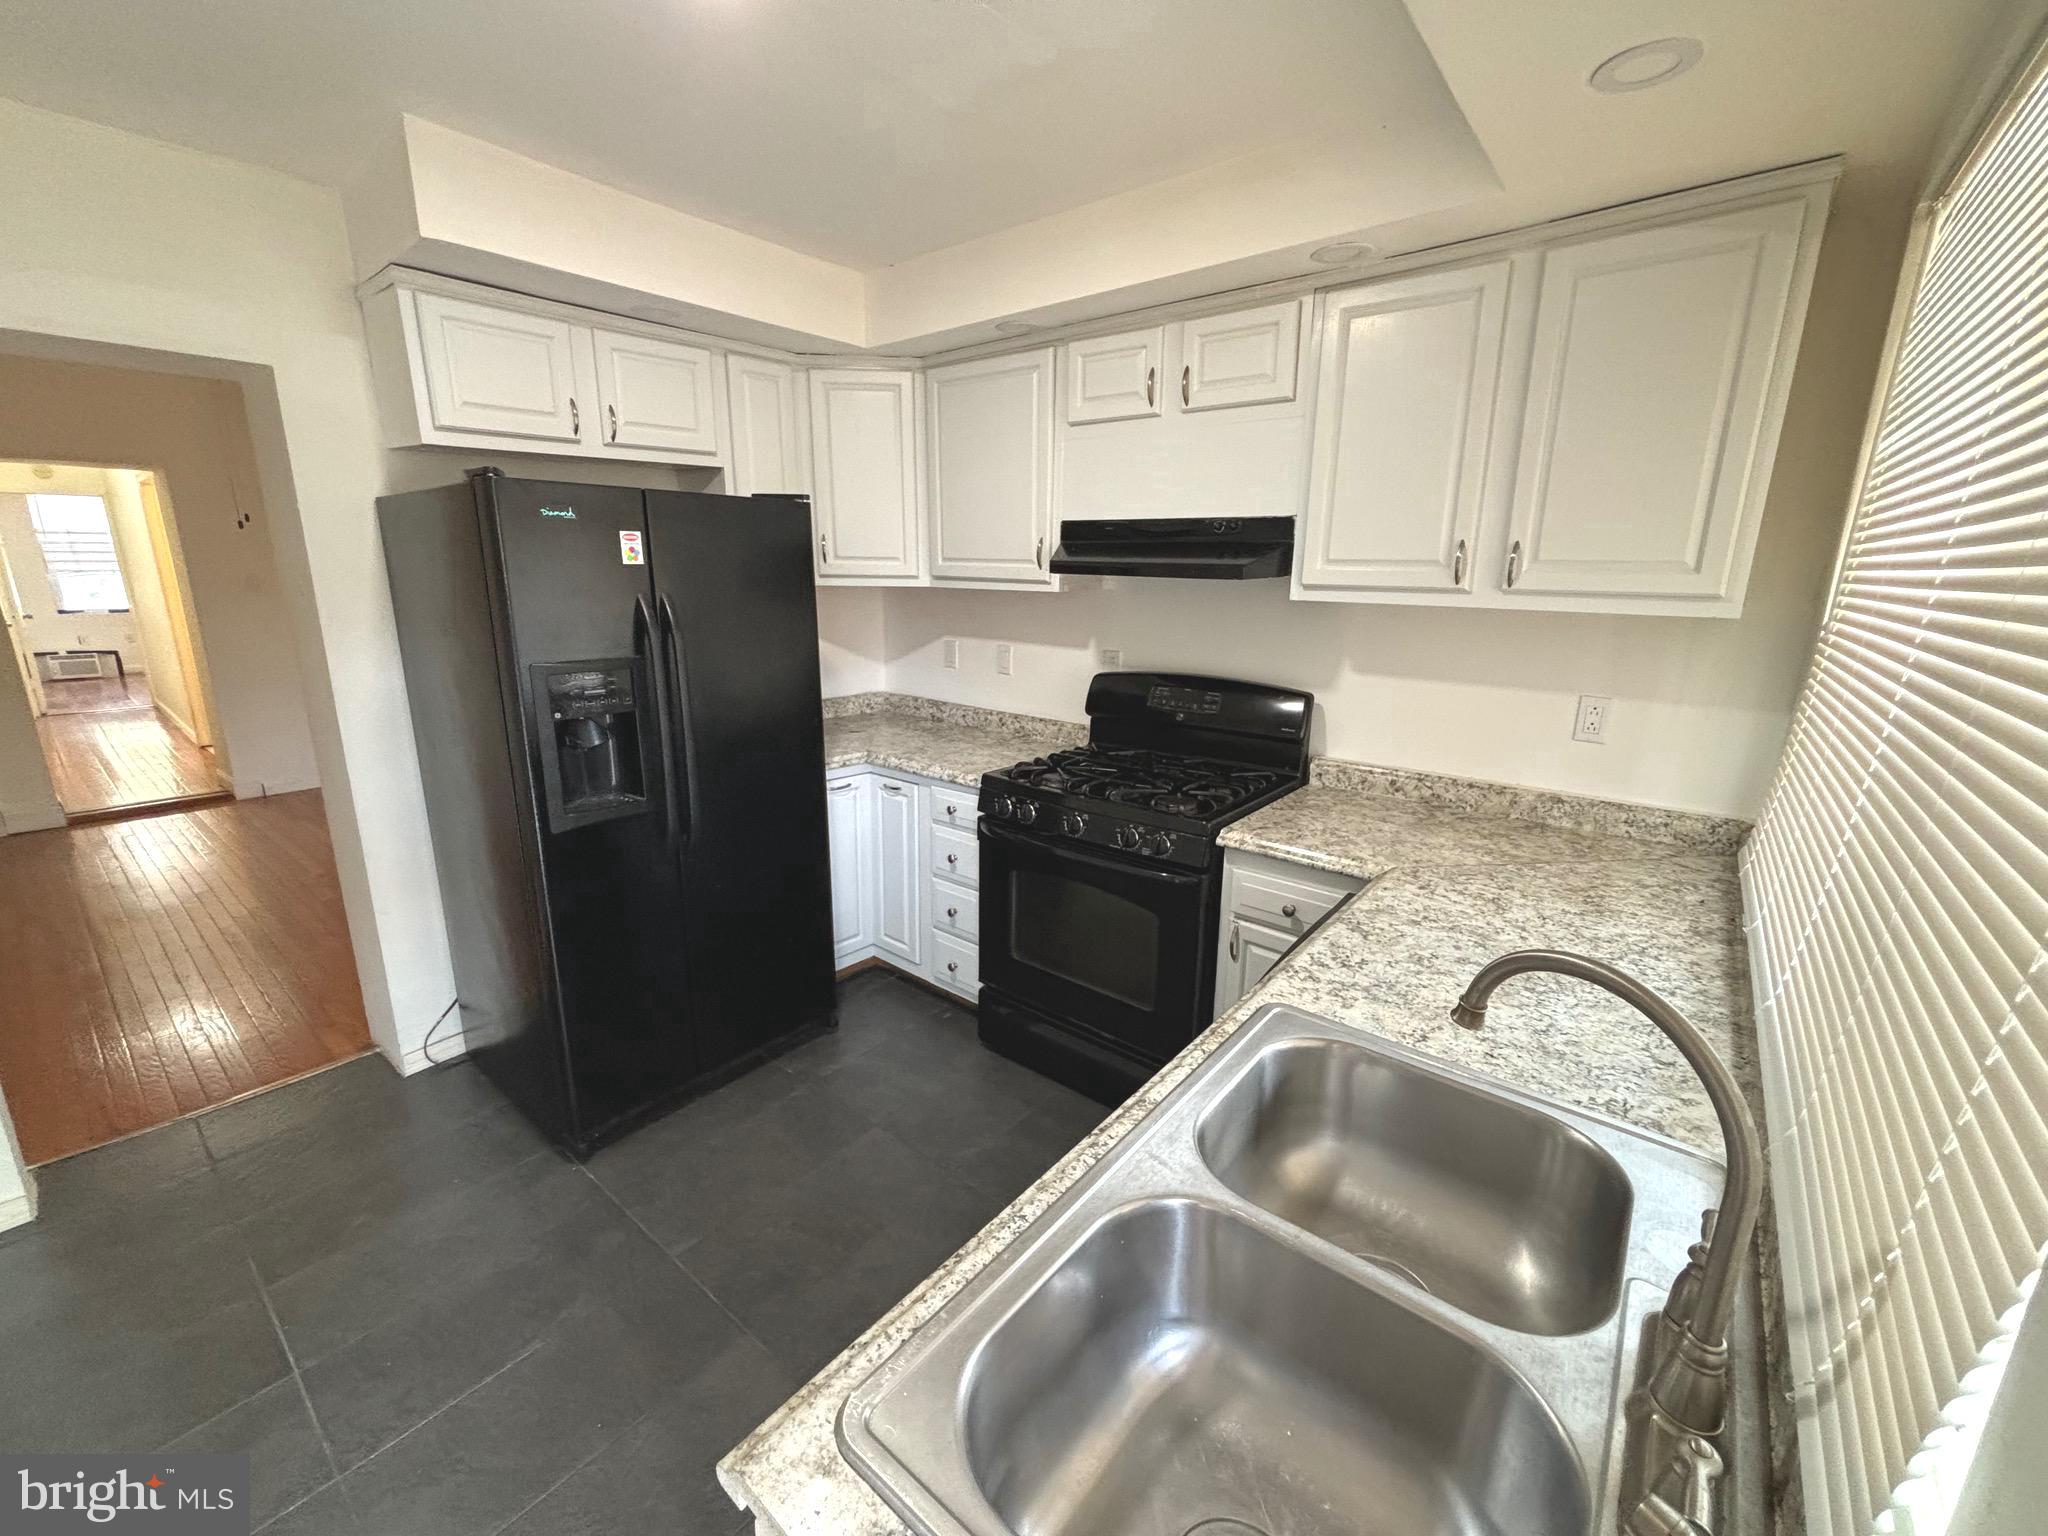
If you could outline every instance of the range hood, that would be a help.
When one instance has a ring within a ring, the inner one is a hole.
[[[1060,541],[1049,564],[1052,573],[1195,579],[1246,579],[1284,577],[1291,572],[1295,519],[1269,516],[1238,518],[1184,518],[1113,520],[1066,520],[1060,524]]]

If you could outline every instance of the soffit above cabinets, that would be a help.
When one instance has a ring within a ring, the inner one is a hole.
[[[1845,207],[1869,193],[1868,218],[1895,217],[2008,3],[1950,0],[1929,29],[1924,0],[1791,7],[1765,0],[1672,9],[1669,0],[1538,0],[1508,6],[1439,0],[1000,0],[971,5],[915,0],[681,0],[655,7],[614,0],[567,7],[526,0],[314,0],[281,7],[252,0],[72,0],[15,18],[0,57],[0,94],[276,168],[342,189],[359,278],[394,263],[797,351],[937,354],[994,340],[998,320],[1049,329],[1306,274],[1315,249],[1358,242],[1384,259],[1777,166],[1842,155]],[[1586,84],[1593,67],[1619,50],[1674,31],[1704,46],[1698,67],[1657,88],[1605,96]]]

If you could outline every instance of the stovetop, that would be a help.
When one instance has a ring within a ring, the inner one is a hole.
[[[1080,799],[1142,809],[1195,824],[1222,818],[1294,780],[1292,776],[1274,770],[1229,763],[1215,759],[1136,748],[1090,745],[1026,762],[991,777],[1006,781],[1011,787],[1059,793]]]

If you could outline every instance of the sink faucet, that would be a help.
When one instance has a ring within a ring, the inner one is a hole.
[[[1761,1143],[1752,1116],[1731,1072],[1694,1025],[1647,985],[1606,962],[1569,952],[1526,949],[1505,954],[1481,967],[1450,1012],[1454,1023],[1474,1031],[1484,1025],[1490,996],[1505,980],[1529,972],[1555,973],[1590,982],[1625,1001],[1663,1030],[1702,1081],[1719,1123],[1727,1152],[1721,1206],[1705,1214],[1705,1237],[1667,1301],[1645,1384],[1630,1402],[1631,1418],[1642,1425],[1631,1483],[1634,1494],[1625,1497],[1625,1529],[1633,1536],[1654,1536],[1704,1529],[1700,1499],[1678,1497],[1678,1490],[1698,1484],[1702,1459],[1713,1454],[1706,1441],[1722,1432],[1727,1402],[1728,1336],[1740,1263],[1751,1242],[1760,1200]]]

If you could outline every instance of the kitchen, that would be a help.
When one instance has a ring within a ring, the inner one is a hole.
[[[2024,628],[2038,593],[2024,395],[1989,335],[2025,311],[1980,273],[2024,257],[2017,191],[2041,181],[2029,20],[1984,9],[1921,62],[1863,56],[1805,110],[1789,85],[1858,30],[1802,18],[1766,60],[1774,18],[1583,23],[1505,50],[1443,6],[1304,7],[1292,33],[1213,6],[1092,44],[1227,82],[1294,137],[1160,148],[1174,93],[1142,94],[1130,156],[1065,178],[1034,164],[1003,202],[997,140],[1042,109],[1002,95],[930,108],[974,139],[925,175],[867,177],[879,213],[832,199],[812,167],[773,217],[709,180],[687,199],[656,170],[405,100],[345,176],[301,145],[267,151],[291,187],[179,159],[199,199],[287,229],[324,229],[318,280],[248,279],[309,318],[271,327],[220,294],[158,323],[109,316],[117,277],[9,303],[8,332],[225,359],[243,371],[304,633],[337,856],[395,1126],[409,1095],[439,1095],[517,1145],[536,1200],[634,1229],[718,1306],[739,1380],[707,1530],[1343,1532],[1380,1500],[1395,1530],[1761,1530],[1941,1529],[2016,1500],[2041,1222],[2035,739]],[[565,1494],[455,1520],[455,1435],[498,1377],[453,1377],[390,1422],[349,1420],[276,1526],[345,1508],[355,1528],[540,1529]],[[2006,500],[1970,496],[1918,384],[1967,311],[2004,390],[1982,406]],[[284,1309],[273,1319],[316,1428],[353,1334]],[[6,120],[32,157],[187,155],[67,124],[38,105]],[[1278,106],[1281,64],[1334,95],[1377,25],[1379,105]],[[621,1399],[648,1446],[701,1405],[649,1378]],[[1011,67],[1052,70],[1103,119],[1080,30]],[[624,1443],[592,1394],[560,1409],[594,1468]],[[226,129],[167,106],[152,131],[218,155]],[[860,1287],[793,1286],[837,1243]],[[1978,545],[2019,549],[1980,593],[1963,574]],[[829,1163],[874,1179],[835,1214]],[[769,133],[731,154],[771,187]],[[775,1203],[783,1156],[811,1226]],[[911,1238],[920,1160],[937,1217]],[[913,100],[910,68],[857,61]],[[1969,1403],[2011,1358],[1996,1410]]]

